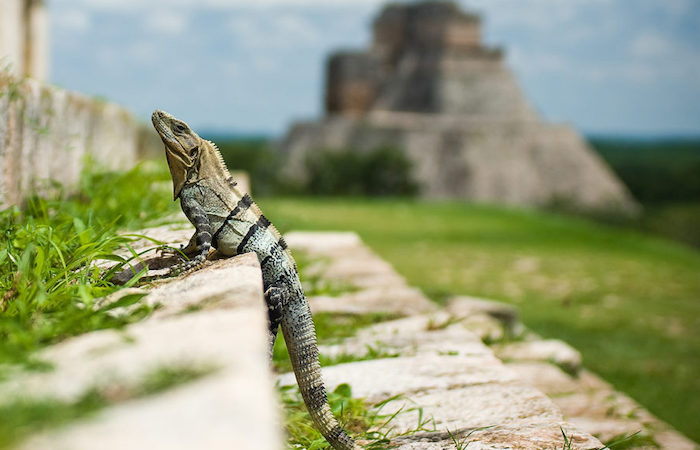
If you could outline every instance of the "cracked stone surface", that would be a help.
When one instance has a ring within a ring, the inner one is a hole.
[[[338,312],[360,314],[377,312],[394,313],[405,315],[417,314],[437,310],[436,305],[430,301],[418,290],[407,285],[405,280],[386,262],[380,258],[365,245],[354,232],[289,232],[284,237],[292,250],[302,252],[322,263],[315,266],[313,274],[330,281],[347,283],[357,289],[336,297],[322,296],[308,298],[312,312]]]
[[[292,233],[287,239],[292,249],[305,251],[310,258],[322,259],[325,263],[317,273],[323,279],[340,279],[360,288],[360,292],[373,291],[372,298],[358,305],[358,292],[313,302],[317,310],[361,313],[365,311],[399,312],[408,316],[370,326],[357,332],[355,336],[333,345],[321,345],[321,353],[330,356],[349,354],[364,358],[370,348],[382,355],[401,355],[324,367],[323,374],[327,389],[332,390],[340,384],[347,383],[353,388],[353,395],[374,403],[397,397],[383,406],[382,413],[398,413],[391,423],[393,436],[417,428],[421,417],[430,421],[419,425],[434,431],[398,438],[394,441],[403,449],[454,448],[448,430],[455,436],[465,436],[475,428],[490,427],[468,435],[469,448],[497,449],[512,448],[562,448],[564,443],[560,427],[565,428],[572,437],[573,448],[590,448],[603,447],[598,440],[563,420],[560,410],[543,393],[521,380],[515,371],[508,369],[467,325],[476,317],[500,338],[504,338],[503,321],[511,324],[508,334],[518,329],[517,314],[512,307],[478,299],[464,298],[451,301],[452,308],[441,310],[417,291],[420,300],[408,302],[406,307],[396,308],[392,301],[406,284],[390,267],[365,260],[376,257],[363,247],[356,235],[347,233]],[[281,386],[295,383],[292,373],[279,376]],[[377,286],[397,286],[380,291]],[[376,268],[378,273],[371,271],[367,267]]]
[[[267,356],[267,316],[262,291],[261,272],[255,254],[246,254],[234,258],[215,261],[203,269],[156,286],[140,301],[160,307],[146,320],[128,326],[123,331],[109,330],[96,331],[63,341],[42,351],[38,356],[55,367],[47,373],[27,373],[0,384],[0,398],[6,401],[16,397],[49,398],[72,401],[91,388],[107,392],[138,386],[146,375],[159,368],[178,367],[212,367],[212,373],[164,392],[115,404],[104,409],[87,419],[76,421],[65,427],[35,435],[19,445],[20,449],[144,449],[159,448],[182,449],[280,449],[282,440],[276,394]]]
[[[566,448],[562,434],[562,429],[571,443],[571,448],[591,449],[600,448],[598,441],[592,438],[588,434],[580,432],[574,425],[564,422],[556,425],[549,422],[511,425],[501,425],[484,429],[460,429],[447,432],[422,433],[412,436],[398,438],[396,441],[402,450],[415,450],[419,449],[442,450],[455,448],[455,441],[465,449],[490,450],[512,449],[525,450],[560,449]]]
[[[491,356],[492,352],[481,340],[465,327],[458,323],[450,323],[454,317],[444,312],[438,312],[425,315],[413,316],[381,323],[359,330],[356,336],[346,339],[341,344],[320,346],[321,352],[330,356],[336,356],[342,354],[350,354],[361,357],[367,354],[370,349],[378,350],[407,356],[422,353],[480,356],[486,355]]]
[[[576,373],[581,367],[582,358],[580,353],[565,343],[559,340],[547,339],[549,340],[540,339],[536,340],[510,343],[503,345],[497,345],[493,348],[498,357],[505,360],[518,361],[548,361],[572,373]]]

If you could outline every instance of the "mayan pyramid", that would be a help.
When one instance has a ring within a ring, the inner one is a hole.
[[[320,149],[353,149],[360,152],[383,146],[401,148],[414,163],[414,175],[421,185],[422,196],[430,198],[457,198],[481,202],[536,206],[556,205],[583,210],[634,211],[635,203],[625,187],[576,130],[567,125],[546,123],[528,103],[510,70],[503,64],[503,50],[485,46],[481,39],[481,20],[479,16],[461,10],[452,2],[391,3],[384,7],[373,23],[373,43],[367,51],[339,51],[328,58],[325,98],[325,116],[321,121],[294,123],[280,145],[287,158],[287,174],[303,180],[306,155]]]

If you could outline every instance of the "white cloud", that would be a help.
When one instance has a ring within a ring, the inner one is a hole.
[[[644,31],[637,35],[632,41],[629,48],[632,56],[643,58],[654,57],[671,54],[678,45],[673,43],[666,37],[654,31]]]
[[[589,61],[574,59],[567,56],[555,53],[526,53],[515,49],[509,53],[508,61],[510,66],[518,73],[531,76],[553,74],[573,81],[582,80],[600,83],[612,82],[617,83],[621,82],[648,83],[655,81],[661,76],[664,69],[642,61],[618,61],[611,63],[593,63]]]
[[[310,42],[320,39],[320,35],[313,25],[303,18],[297,15],[285,14],[275,19],[275,23],[279,32],[293,39]]]
[[[89,14],[83,10],[73,9],[67,10],[58,10],[53,13],[52,18],[53,23],[58,27],[68,29],[74,32],[82,33],[86,31],[90,28],[91,22]]]
[[[233,10],[247,10],[264,9],[280,7],[322,7],[326,8],[356,6],[378,6],[386,2],[383,0],[257,0],[253,1],[247,0],[151,0],[147,1],[139,0],[63,0],[67,3],[71,3],[85,8],[114,11],[154,10],[174,10],[186,8]]]
[[[150,15],[146,18],[145,25],[146,29],[159,34],[174,35],[183,33],[187,27],[188,24],[185,15],[180,13],[170,11],[168,12],[157,12],[156,14]]]
[[[665,0],[666,7],[671,14],[676,17],[681,17],[687,13],[692,7],[693,0]]]
[[[270,15],[263,15],[249,14],[244,16],[236,15],[229,21],[228,28],[238,43],[244,47],[260,49],[281,49],[319,42],[322,38],[320,32],[308,21],[301,16],[292,14]]]
[[[158,46],[151,42],[136,42],[131,44],[130,44],[126,50],[125,54],[127,58],[138,64],[147,64],[156,62],[160,54]]]
[[[252,67],[257,71],[263,73],[271,73],[276,71],[279,67],[279,66],[276,60],[272,58],[264,56],[255,56],[252,61]]]

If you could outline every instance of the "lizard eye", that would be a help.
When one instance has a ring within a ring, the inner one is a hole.
[[[179,123],[176,123],[174,126],[175,131],[182,133],[183,132],[186,130],[186,127],[183,125]]]

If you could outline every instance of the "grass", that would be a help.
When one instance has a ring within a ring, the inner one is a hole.
[[[312,270],[317,266],[327,266],[328,262],[322,258],[311,258],[303,252],[295,252],[294,256],[298,270],[301,275],[301,280],[305,293],[307,297],[316,296],[325,296],[334,297],[357,290],[357,288],[349,283],[341,280],[329,280],[322,277],[318,270]]]
[[[377,323],[397,318],[396,314],[376,313],[360,315],[340,313],[315,313],[313,317],[317,338],[319,344],[332,344],[354,335],[361,328]],[[369,348],[367,356],[361,357],[350,355],[342,355],[332,358],[320,355],[321,366],[326,366],[361,360],[374,359],[381,357],[392,357],[396,355],[385,352],[378,348]],[[273,350],[273,362],[275,369],[278,373],[290,372],[292,368],[284,339],[280,331]]]
[[[31,198],[22,208],[12,207],[0,212],[0,225],[3,235],[0,245],[0,376],[3,372],[2,363],[24,363],[31,367],[43,367],[32,359],[33,352],[44,346],[74,335],[101,328],[119,327],[142,318],[151,311],[146,307],[135,307],[129,315],[118,317],[108,314],[115,305],[96,308],[93,301],[118,289],[109,280],[112,272],[101,271],[93,264],[100,259],[114,260],[123,264],[126,260],[114,254],[117,249],[128,244],[131,238],[117,233],[122,228],[136,228],[155,223],[172,210],[168,186],[162,183],[170,178],[165,167],[145,164],[125,173],[102,172],[93,168],[85,172],[75,193],[67,196],[58,186],[52,186],[50,198]],[[138,297],[130,296],[120,304],[138,302]]]
[[[696,417],[700,416],[700,315],[700,253],[688,247],[626,229],[610,227],[567,216],[457,203],[426,203],[404,200],[365,200],[269,198],[260,202],[267,216],[282,230],[355,230],[376,251],[409,280],[439,302],[458,292],[518,304],[526,325],[544,336],[563,339],[581,351],[586,365],[693,439],[700,440]]]
[[[212,372],[214,368],[198,367],[163,366],[147,373],[142,381],[135,386],[109,385],[105,387],[93,387],[85,391],[80,397],[73,401],[63,401],[51,398],[33,399],[21,397],[0,405],[0,415],[3,419],[0,423],[0,448],[8,448],[11,444],[37,432],[68,423],[68,422],[88,416],[110,405],[155,394],[199,378]]]
[[[392,414],[382,412],[383,407],[392,401],[399,400],[400,396],[392,397],[375,404],[368,404],[362,399],[352,397],[352,388],[347,384],[340,384],[333,392],[328,393],[328,403],[334,415],[344,429],[366,449],[384,449],[394,447],[390,443],[389,434],[392,430],[392,421],[399,412],[411,410],[402,408]],[[285,412],[285,427],[288,437],[288,448],[295,449],[315,450],[329,448],[328,443],[314,427],[300,394],[296,386],[284,386],[278,388]],[[421,431],[435,431],[432,419],[423,417],[422,409],[418,408],[418,420],[414,428],[395,435],[393,437],[408,435]]]

